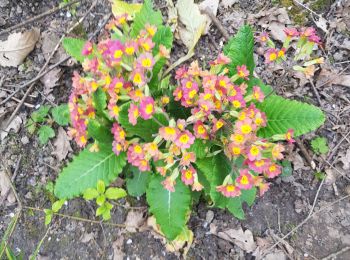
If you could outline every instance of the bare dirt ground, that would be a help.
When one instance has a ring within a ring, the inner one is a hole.
[[[350,89],[350,1],[305,1],[306,7],[289,0],[255,1],[222,0],[219,6],[217,17],[231,37],[241,25],[247,22],[253,25],[256,30],[273,30],[282,26],[305,25],[317,27],[323,43],[319,52],[326,60],[310,79],[294,74],[289,67],[271,67],[264,64],[260,49],[256,48],[255,56],[257,63],[256,73],[273,87],[277,93],[286,97],[305,101],[320,106],[327,116],[326,124],[314,133],[304,136],[291,159],[294,169],[292,176],[275,180],[270,191],[250,208],[246,208],[247,220],[239,221],[227,212],[211,208],[202,201],[193,212],[189,224],[194,233],[194,241],[187,254],[187,259],[254,259],[262,251],[267,259],[350,259],[350,201],[348,196],[350,192]],[[9,176],[14,176],[13,185],[18,197],[12,192],[4,192],[6,185],[4,177],[0,177],[0,237],[4,236],[13,219],[19,216],[7,245],[18,255],[23,254],[26,260],[39,247],[36,259],[173,259],[184,258],[181,254],[166,251],[163,241],[151,231],[144,228],[139,232],[95,222],[87,222],[83,219],[95,220],[93,205],[81,199],[72,200],[63,208],[62,213],[73,217],[56,216],[49,227],[45,227],[42,209],[49,208],[53,199],[51,186],[61,167],[72,158],[77,149],[73,146],[66,159],[59,162],[55,153],[57,149],[53,141],[44,146],[40,145],[36,136],[30,135],[24,127],[35,107],[44,104],[60,104],[67,101],[71,86],[71,73],[80,67],[67,61],[59,66],[59,77],[51,87],[41,81],[37,82],[14,119],[18,123],[1,139],[0,154],[1,160],[0,171],[6,171]],[[87,12],[86,19],[70,35],[92,35],[109,16],[110,3],[101,0],[88,12],[93,1],[81,1],[74,16],[71,11],[62,10],[18,29],[18,31],[35,27],[40,28],[40,39],[22,66],[15,68],[0,67],[0,103],[22,84],[36,76],[60,37]],[[59,1],[26,1],[0,0],[0,32],[9,27],[58,6]],[[225,40],[216,26],[212,24],[209,35],[202,36],[197,46],[195,58],[205,63],[214,58],[221,50]],[[139,200],[124,200],[122,206],[114,208],[111,222],[123,224],[133,221],[129,211],[136,211],[141,224],[147,217],[142,208],[132,209],[146,205],[143,197]],[[14,97],[18,100],[10,99],[0,106],[0,125],[8,119],[18,105],[27,88],[20,90]],[[328,154],[319,156],[312,152],[310,141],[316,136],[326,137],[330,148]],[[174,57],[181,57],[187,52],[179,40],[173,48]],[[156,6],[167,16],[166,1],[156,1]],[[232,230],[244,229],[239,241],[232,237]],[[60,51],[49,62],[54,63],[64,58],[64,52]],[[327,175],[322,181],[315,177],[315,172],[323,172]],[[254,253],[248,250],[249,245],[255,247]],[[5,40],[8,34],[0,35],[0,40]],[[309,155],[309,160],[302,151],[303,147]],[[312,169],[310,162],[315,163],[317,169]],[[271,36],[278,40],[278,34]]]

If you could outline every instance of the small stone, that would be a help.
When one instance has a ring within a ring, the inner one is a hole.
[[[206,221],[209,225],[211,223],[214,218],[214,212],[210,210],[206,213]]]
[[[126,243],[126,244],[130,245],[128,244],[132,244],[133,240],[132,242],[132,239],[128,239]]]
[[[0,0],[0,7],[4,8],[5,7],[9,4],[9,0]]]
[[[33,195],[32,197],[32,192],[28,192],[27,195],[26,193],[24,197],[29,200],[32,199]]]
[[[6,23],[5,18],[4,20],[1,16],[0,19],[0,26],[4,26]]]
[[[29,142],[29,138],[27,136],[23,136],[21,139],[21,143],[24,145],[28,144]]]
[[[18,5],[17,4],[16,12],[19,14],[23,13],[22,12],[22,8]]]

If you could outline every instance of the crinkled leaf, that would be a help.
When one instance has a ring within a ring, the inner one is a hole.
[[[158,133],[158,129],[160,128],[160,125],[154,120],[152,118],[148,120],[143,120],[142,118],[138,118],[137,123],[134,127],[129,121],[128,112],[130,105],[129,103],[128,103],[121,106],[118,120],[121,125],[126,131],[129,134],[136,135],[142,138],[146,141],[152,141],[153,139],[152,135]],[[166,117],[162,114],[156,114],[152,116],[155,117],[158,121],[164,125],[168,125],[168,123]]]
[[[207,140],[197,139],[195,141],[188,150],[194,152],[196,156],[196,158],[201,159],[205,158],[208,153],[209,152],[211,147],[213,144],[213,143]]]
[[[66,126],[69,124],[70,118],[70,114],[68,106],[68,104],[63,104],[53,108],[51,113],[55,122],[61,126]]]
[[[257,103],[257,107],[265,113],[267,117],[267,125],[265,128],[261,128],[257,134],[261,137],[270,137],[276,134],[285,134],[289,129],[293,129],[295,137],[309,132],[315,130],[323,124],[325,120],[325,117],[323,113],[319,108],[309,104],[293,100],[289,100],[279,96],[275,95],[271,95],[261,103]]]
[[[112,3],[112,12],[115,17],[117,17],[126,13],[132,18],[134,18],[136,14],[136,13],[140,12],[142,5],[143,4],[133,3],[131,4],[121,0],[113,0]]]
[[[43,145],[47,143],[49,139],[55,137],[55,133],[53,129],[49,126],[45,125],[43,126],[41,126],[38,132],[39,142]]]
[[[38,110],[33,112],[31,115],[31,117],[34,122],[41,123],[45,121],[47,116],[50,109],[50,106],[43,105],[45,106],[41,106]]]
[[[66,200],[62,199],[60,200],[59,200],[53,203],[52,206],[52,210],[55,214],[56,213],[61,209],[65,202],[65,201]]]
[[[160,226],[161,230],[168,239],[172,240],[176,238],[182,231],[186,225],[187,215],[190,209],[191,201],[191,194],[189,188],[183,184],[181,180],[177,180],[175,187],[175,192],[172,192],[165,189],[161,183],[165,179],[161,176],[157,175],[153,175],[146,192],[147,197],[147,201],[150,206],[150,211],[155,217],[157,222]]]
[[[112,200],[117,200],[126,196],[127,194],[125,190],[121,188],[117,188],[111,187],[107,189],[105,193],[106,198]]]
[[[86,42],[86,40],[75,38],[65,37],[63,40],[63,46],[66,52],[72,57],[81,63],[84,61],[85,57],[85,56],[82,55],[82,51],[84,46]]]
[[[313,150],[316,154],[327,154],[329,150],[328,144],[327,143],[327,139],[323,137],[317,137],[311,141],[311,145]]]
[[[142,196],[146,191],[147,186],[150,178],[151,172],[141,172],[138,168],[134,167],[131,167],[131,169],[133,176],[132,178],[127,178],[126,180],[126,184],[127,190],[129,195],[136,197]]]
[[[254,38],[253,33],[249,25],[243,25],[239,30],[236,35],[232,38],[230,40],[224,47],[224,54],[230,58],[231,63],[227,65],[230,71],[230,75],[236,74],[236,67],[239,65],[246,65],[252,77],[255,66],[253,54],[254,50]]]
[[[117,157],[112,150],[111,145],[99,144],[99,152],[90,152],[88,147],[78,154],[69,165],[63,169],[58,178],[55,187],[55,195],[59,198],[63,199],[64,198],[68,199],[79,195],[89,188],[95,188],[98,180],[103,180],[106,185],[107,185],[117,177],[122,170],[126,163],[126,157],[125,153],[122,153]]]
[[[132,23],[131,29],[131,33],[130,33],[132,37],[137,37],[137,36],[142,29],[144,29],[144,28],[146,24],[155,25],[157,28],[162,26],[163,21],[162,18],[160,11],[157,11],[153,10],[153,5],[151,0],[145,0],[140,11],[141,12],[136,13],[133,24]]]

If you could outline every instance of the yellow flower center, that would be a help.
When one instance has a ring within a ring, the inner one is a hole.
[[[126,54],[131,55],[133,55],[135,50],[134,47],[130,46],[131,47],[127,47],[125,50]]]
[[[250,152],[253,156],[257,156],[259,154],[259,150],[256,146],[252,146],[250,150]]]
[[[200,134],[204,134],[205,132],[205,127],[204,129],[203,125],[199,125],[201,126],[198,126],[198,133]]]
[[[192,171],[190,170],[186,170],[185,174],[185,178],[187,179],[191,179],[192,177]]]
[[[149,115],[153,113],[153,104],[147,104],[146,107],[145,112]]]
[[[121,58],[121,57],[123,54],[122,50],[117,50],[115,51],[113,56],[115,56],[113,57],[117,59]]]
[[[133,80],[135,84],[141,84],[142,82],[142,78],[140,73],[136,73],[134,76]]]
[[[188,135],[186,134],[185,134],[181,135],[181,137],[179,139],[181,143],[186,144],[189,140],[190,139]]]
[[[115,115],[119,115],[119,111],[120,111],[118,106],[113,106],[113,114]]]
[[[136,145],[134,148],[135,153],[139,154],[142,153],[142,147],[140,145]]]
[[[251,126],[246,124],[244,125],[242,125],[241,130],[243,134],[249,134],[252,130]]]
[[[166,127],[165,130],[166,134],[170,135],[174,135],[175,133],[175,129],[170,127]]]
[[[271,53],[269,58],[271,62],[272,61],[273,61],[277,59],[277,57],[276,53]]]
[[[241,102],[237,101],[239,100],[234,100],[232,103],[235,108],[240,108],[241,106]]]
[[[147,58],[143,59],[141,63],[142,63],[142,66],[146,68],[150,68],[152,64],[152,62],[150,58]]]
[[[243,175],[240,182],[241,182],[241,184],[245,185],[249,184],[249,181],[247,176],[245,175]]]
[[[235,186],[231,184],[230,184],[226,186],[226,190],[227,192],[231,192],[235,191]]]

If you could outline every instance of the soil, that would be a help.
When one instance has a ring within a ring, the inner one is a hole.
[[[186,257],[190,259],[255,259],[252,253],[245,252],[237,244],[214,235],[213,229],[220,231],[242,228],[251,231],[260,248],[266,248],[292,230],[308,216],[321,183],[296,145],[293,149],[297,155],[291,157],[294,168],[292,176],[285,178],[277,178],[272,184],[271,189],[250,208],[245,208],[246,220],[240,222],[228,212],[212,208],[202,201],[194,208],[188,226],[194,232],[194,240]],[[151,231],[127,232],[120,228],[55,216],[49,230],[44,226],[44,212],[24,208],[8,244],[14,253],[28,259],[42,240],[36,259],[182,259],[183,255],[166,251],[163,241]],[[314,133],[304,136],[303,142],[319,169],[326,170],[327,176],[319,191],[313,213],[349,193],[350,172],[343,159],[349,150],[349,138],[344,137],[350,130],[349,122],[350,88],[337,84],[320,86],[321,105],[327,116],[326,124]],[[54,198],[49,187],[57,176],[60,169],[70,160],[77,149],[73,147],[74,152],[70,152],[64,161],[59,162],[52,153],[55,148],[51,141],[43,147],[39,144],[36,136],[30,136],[24,126],[34,108],[23,106],[18,115],[23,120],[18,133],[11,132],[1,143],[0,151],[2,162],[0,169],[8,168],[12,175],[19,160],[18,173],[13,183],[23,205],[41,209],[49,208]],[[264,259],[321,259],[334,253],[334,259],[350,259],[350,199],[344,199],[318,214],[313,215],[307,222],[275,248],[270,250]],[[334,25],[331,33],[326,34],[319,29],[324,46],[323,54],[334,74],[325,78],[329,80],[338,73],[350,74],[349,63],[350,50],[340,46],[349,39],[350,27],[344,30],[338,29],[337,24],[341,22],[349,25],[349,17],[341,17],[340,7],[347,1],[312,1],[314,9]],[[220,4],[217,17],[230,35],[234,34],[250,15],[273,8],[287,7],[292,24],[295,17],[300,23],[300,16],[305,15],[305,25],[315,26],[310,13],[302,8],[297,18],[291,11],[301,6],[294,6],[288,9],[288,1],[245,1],[241,0],[227,8]],[[306,101],[320,106],[310,84],[303,85],[287,70],[273,70],[264,64],[261,55],[256,54],[258,75],[274,87],[277,93],[283,96]],[[0,0],[0,30],[4,29],[57,6],[60,1],[24,1]],[[45,61],[40,40],[35,49],[27,58],[24,66],[17,68],[0,68],[0,78],[6,75],[3,87],[13,90],[23,82],[34,77]],[[42,95],[43,87],[40,82],[26,102],[37,107],[42,104],[67,102],[71,86],[72,71],[79,69],[78,65],[66,64],[60,67],[63,73],[62,77],[49,95]],[[41,32],[50,31],[59,37],[88,10],[93,1],[82,1],[74,15],[67,10],[53,14],[24,27],[29,28],[39,27]],[[202,36],[195,50],[196,54],[194,58],[205,64],[217,56],[225,41],[218,29],[212,24],[209,34]],[[75,33],[93,33],[110,11],[108,0],[100,1]],[[94,220],[94,205],[81,199],[74,199],[62,208],[62,214]],[[18,211],[18,204],[8,198],[0,208],[0,237],[4,236],[7,228]],[[330,148],[328,155],[318,156],[312,152],[309,141],[318,135],[326,137]],[[128,207],[113,207],[112,223],[125,223]],[[174,60],[184,55],[186,50],[180,41],[176,41],[173,48]],[[124,205],[146,206],[145,199],[120,201]],[[3,105],[9,116],[18,103],[12,100]],[[166,1],[155,1],[155,6],[167,15]],[[320,72],[316,72],[314,79],[316,87],[321,79]],[[257,29],[262,29],[257,17],[253,22]],[[19,91],[18,98],[22,97],[24,92]],[[6,39],[7,35],[1,35],[0,40]]]

